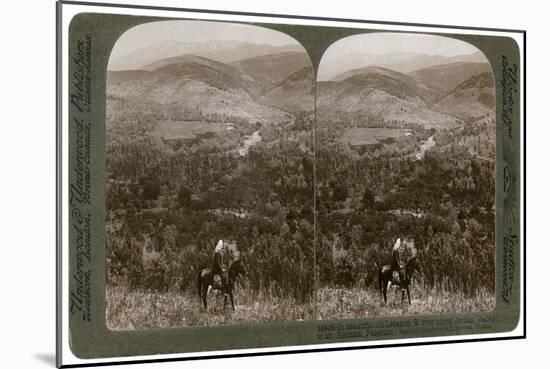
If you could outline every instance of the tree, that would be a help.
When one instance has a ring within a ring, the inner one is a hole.
[[[333,195],[332,196],[334,201],[344,201],[347,199],[348,193],[347,187],[344,185],[338,185],[334,188],[333,193]]]
[[[177,197],[178,203],[181,207],[189,207],[191,204],[191,192],[185,185],[181,185],[178,191]]]
[[[142,196],[144,200],[157,200],[160,194],[161,188],[160,183],[158,177],[150,176],[145,178],[141,178],[140,183],[142,185],[143,191]]]
[[[366,188],[364,192],[362,200],[362,204],[364,208],[372,208],[374,205],[375,201],[375,197],[373,191],[368,188]]]

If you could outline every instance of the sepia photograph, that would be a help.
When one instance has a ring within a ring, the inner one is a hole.
[[[56,364],[61,366],[196,359],[364,349],[525,338],[524,137],[525,31],[355,20],[187,9],[118,8],[57,4],[56,159],[57,168],[56,289]]]
[[[316,91],[316,232],[316,318],[331,319],[491,311],[495,305],[495,165],[496,126],[495,85],[490,64],[482,53],[469,43],[448,37],[421,34],[384,32],[354,35],[336,41],[324,53],[318,69]]]
[[[284,33],[254,26],[221,22],[181,20],[146,23],[130,29],[118,39],[110,56],[107,75],[106,200],[107,255],[106,316],[108,329],[119,330],[314,319],[314,233],[313,130],[315,105],[313,68],[307,53],[297,41]]]
[[[58,2],[56,8],[56,229],[56,365],[64,367],[177,361],[289,354],[319,355],[323,351],[358,350],[526,338],[525,150],[525,29],[471,27],[461,21],[438,24],[396,22],[357,12],[354,19],[219,10],[146,6],[104,6]]]

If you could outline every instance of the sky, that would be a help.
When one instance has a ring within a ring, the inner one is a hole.
[[[183,42],[201,42],[215,40],[228,40],[256,43],[257,44],[268,44],[274,46],[279,46],[297,43],[294,39],[284,33],[265,28],[255,26],[233,23],[203,21],[183,20],[176,20],[174,21],[160,21],[143,24],[132,28],[126,32],[120,37],[115,46],[112,53],[111,58],[116,58],[127,54],[137,49],[163,41],[172,40]]]
[[[464,41],[442,36],[405,33],[391,33],[373,33],[350,36],[337,41],[328,48],[323,57],[327,61],[337,58],[343,54],[348,54],[352,52],[363,52],[369,55],[382,55],[392,53],[418,53],[432,55],[440,55],[448,57],[459,55],[464,55],[471,54],[477,51],[477,48]]]
[[[340,39],[327,48],[321,60],[317,77],[321,81],[330,80],[344,72],[367,66],[379,66],[405,73],[415,70],[442,63],[445,58],[454,57],[455,61],[472,61],[483,62],[483,56],[478,53],[474,56],[469,57],[480,50],[466,42],[448,37],[424,34],[385,32],[377,32],[350,36]]]

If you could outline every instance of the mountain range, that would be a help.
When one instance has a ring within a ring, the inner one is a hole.
[[[386,56],[384,66],[364,66],[343,70],[326,81],[318,80],[315,88],[314,74],[309,57],[299,45],[279,47],[234,42],[186,44],[170,41],[134,51],[133,55],[138,57],[133,62],[139,69],[114,70],[110,63],[107,78],[107,96],[139,104],[154,104],[184,111],[200,110],[202,116],[213,115],[241,118],[250,122],[274,123],[288,121],[289,113],[314,110],[314,94],[317,89],[317,106],[320,113],[327,109],[333,112],[359,113],[383,117],[387,121],[397,121],[421,124],[427,127],[442,127],[453,126],[464,120],[477,119],[495,111],[494,83],[489,65],[485,62],[456,60],[467,58],[463,56],[451,58],[409,54],[407,63],[401,62],[401,70],[407,70],[416,64],[423,67],[404,72],[387,68],[388,63],[397,65],[402,55]],[[239,52],[245,50],[253,55],[238,59]],[[481,53],[466,56],[473,60],[479,60]],[[443,64],[427,65],[438,60],[445,60]],[[192,50],[203,55],[193,55],[185,53]],[[203,56],[216,53],[215,58]],[[322,62],[320,72],[326,66]],[[170,55],[177,52],[185,54]]]
[[[330,81],[317,81],[317,106],[322,115],[323,109],[330,109],[331,112],[359,113],[383,117],[385,121],[394,121],[418,124],[428,128],[435,127],[442,128],[454,126],[465,120],[475,120],[495,112],[495,98],[494,83],[490,67],[487,63],[467,62],[453,62],[428,67],[406,73],[400,72],[383,67],[370,66],[353,69],[334,76]]]
[[[305,51],[300,44],[292,44],[280,46],[274,46],[266,44],[258,44],[246,42],[234,41],[221,41],[215,40],[204,42],[182,42],[174,40],[167,40],[161,42],[155,43],[109,60],[108,69],[110,71],[142,69],[146,65],[168,58],[184,55],[189,55],[200,56],[224,63],[228,63],[264,55],[270,55],[288,52],[298,52],[305,55]]]
[[[288,121],[288,113],[298,110],[310,111],[314,109],[314,89],[313,70],[306,54],[293,51],[285,51],[277,54],[256,56],[231,63],[225,63],[201,56],[187,54],[165,58],[143,65],[137,70],[109,71],[107,75],[107,93],[110,98],[119,99],[141,105],[147,104],[174,109],[180,112],[200,110],[200,116],[216,115],[243,119],[249,122],[276,123]]]
[[[336,76],[346,71],[368,66],[376,66],[407,74],[415,71],[434,66],[450,64],[459,62],[468,63],[487,63],[485,56],[479,51],[471,54],[457,55],[451,57],[439,55],[431,55],[423,53],[400,52],[396,52],[380,55],[372,55],[357,51],[341,54],[334,58],[326,59],[321,64],[319,68],[318,80],[324,81],[331,80]]]

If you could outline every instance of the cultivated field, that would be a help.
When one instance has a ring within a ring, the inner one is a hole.
[[[159,121],[154,129],[153,134],[155,136],[167,139],[191,139],[195,138],[199,135],[209,132],[217,133],[226,130],[230,130],[232,126],[221,123],[197,121],[176,121],[166,120],[164,121]]]
[[[409,134],[411,134],[410,130],[403,129],[381,128],[349,128],[344,133],[340,140],[343,144],[350,144],[351,146],[370,145],[376,144],[388,139],[394,139],[396,140]]]

